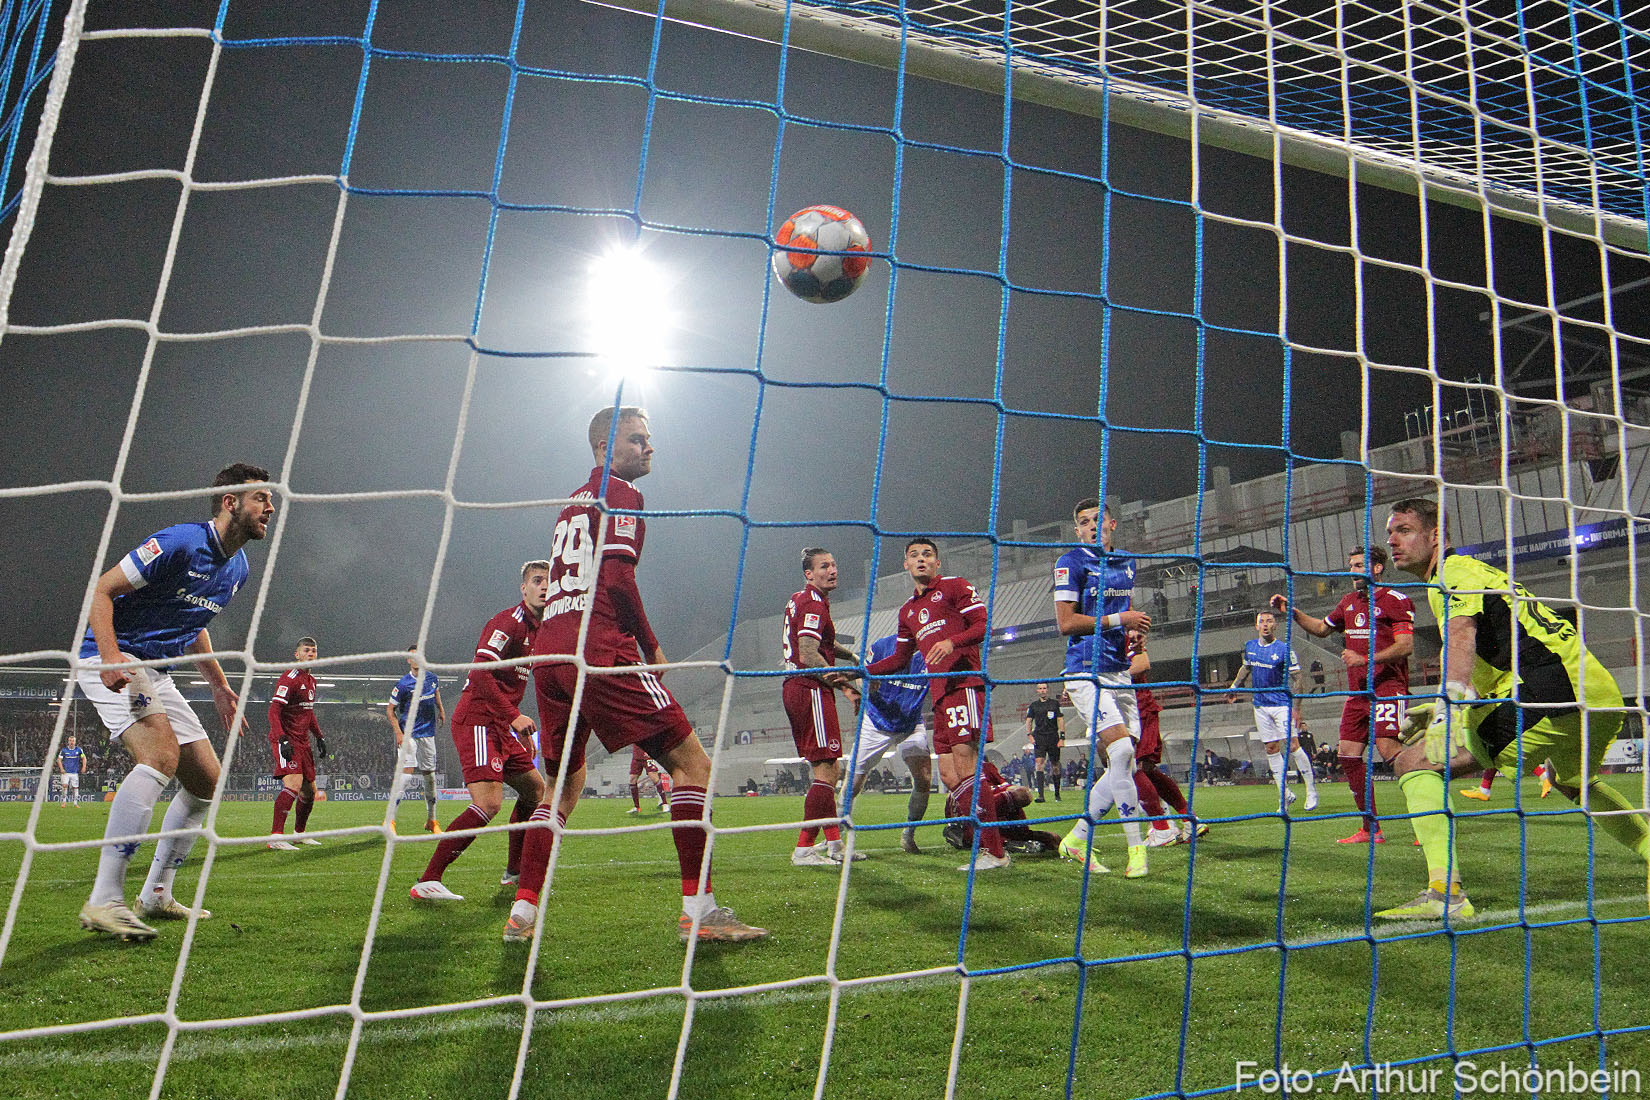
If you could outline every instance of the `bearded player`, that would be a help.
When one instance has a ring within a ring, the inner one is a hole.
[[[530,819],[541,827],[528,830],[516,900],[502,936],[508,943],[531,940],[555,839],[551,819],[560,827],[575,808],[585,780],[585,744],[592,730],[609,753],[637,745],[671,772],[674,789],[670,807],[682,889],[681,940],[741,942],[765,937],[767,930],[745,924],[714,899],[707,848],[710,808],[706,795],[712,765],[681,707],[653,671],[634,666],[667,663],[645,613],[634,575],[644,544],[643,497],[633,483],[650,472],[653,453],[647,414],[639,407],[601,409],[590,422],[588,437],[595,463],[587,482],[571,494],[572,501],[560,514],[553,534],[548,602],[533,644],[533,656],[546,658],[533,673],[542,729],[541,744],[546,774],[557,775],[565,765],[565,782],[555,808],[543,801]],[[567,658],[579,653],[581,627],[586,627],[582,655],[588,667],[633,670],[585,674]],[[580,711],[572,713],[576,693]]]
[[[505,784],[518,794],[509,820],[514,823],[526,822],[544,798],[544,784],[535,764],[531,741],[536,723],[520,710],[530,672],[525,664],[471,669],[454,710],[450,729],[472,803],[447,826],[448,831],[486,827],[501,808]],[[534,560],[522,565],[519,603],[494,615],[483,627],[473,658],[478,663],[513,661],[528,655],[546,603],[551,567],[548,561]],[[439,842],[421,878],[409,890],[410,898],[429,901],[460,901],[464,898],[444,885],[442,875],[475,838],[468,836],[447,836]],[[507,868],[500,885],[514,885],[519,877],[524,830],[509,831]]]
[[[806,822],[822,822],[828,850],[822,854],[813,848],[822,826],[812,823],[801,828],[790,858],[794,866],[840,866],[845,854],[834,791],[841,776],[842,741],[834,693],[841,688],[857,706],[858,694],[852,687],[850,675],[832,669],[839,658],[857,665],[859,656],[837,641],[828,598],[839,582],[835,557],[824,548],[810,547],[802,550],[802,568],[806,586],[788,599],[783,616],[783,664],[792,673],[782,681],[782,699],[798,753],[809,763],[813,778],[804,798],[803,817]],[[854,851],[854,860],[866,858],[864,852]]]
[[[996,819],[995,801],[976,794],[976,775],[982,744],[991,740],[991,726],[985,704],[980,647],[989,626],[986,607],[972,584],[960,577],[942,575],[939,551],[931,538],[914,538],[905,547],[904,568],[914,583],[914,593],[899,610],[896,646],[889,656],[866,666],[869,676],[906,675],[912,655],[920,651],[930,676],[929,689],[933,712],[933,739],[943,783],[951,790],[960,806],[973,806],[982,825],[980,841],[986,853],[958,870],[990,870],[1011,866],[999,829],[992,827]]]
[[[1377,818],[1373,785],[1368,780],[1366,768],[1370,737],[1395,739],[1400,736],[1409,688],[1408,660],[1413,651],[1414,607],[1408,595],[1379,584],[1389,560],[1384,546],[1349,552],[1346,565],[1353,576],[1353,591],[1343,596],[1325,618],[1319,619],[1294,608],[1292,614],[1295,625],[1319,639],[1340,631],[1346,640],[1341,656],[1346,667],[1350,694],[1344,704],[1339,733],[1338,761],[1362,817],[1361,828],[1338,843],[1385,843]],[[1271,596],[1271,605],[1280,615],[1292,612],[1289,598],[1280,594]],[[1368,586],[1372,576],[1377,582],[1372,594]]]
[[[1132,559],[1112,549],[1116,520],[1094,497],[1077,502],[1073,515],[1079,546],[1062,554],[1054,567],[1054,597],[1057,628],[1068,640],[1064,684],[1074,706],[1095,734],[1096,746],[1106,760],[1105,770],[1090,784],[1085,816],[1078,819],[1059,847],[1062,857],[1086,864],[1091,872],[1103,870],[1091,853],[1092,823],[1104,817],[1115,803],[1123,825],[1128,851],[1127,878],[1147,875],[1146,849],[1139,826],[1141,809],[1135,777],[1135,740],[1138,722],[1126,640],[1127,630],[1150,630],[1150,616],[1131,607],[1136,565]]]
[[[277,683],[268,709],[269,739],[274,761],[274,774],[283,784],[274,804],[271,834],[276,838],[268,843],[269,849],[296,850],[296,845],[283,838],[287,814],[296,806],[295,831],[301,843],[314,846],[321,842],[304,835],[315,798],[316,756],[326,757],[326,744],[315,714],[317,691],[314,675],[307,668],[293,668],[284,673]],[[298,639],[293,658],[300,662],[314,661],[319,656],[315,638],[306,637]]]

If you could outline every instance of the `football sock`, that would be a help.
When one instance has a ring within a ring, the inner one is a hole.
[[[469,836],[445,836],[437,845],[419,881],[440,880],[448,866],[470,845],[475,837]],[[491,817],[472,803],[446,828],[448,832],[482,827],[490,822]]]
[[[508,832],[507,874],[519,875],[522,863],[522,856],[526,831],[518,829]],[[512,824],[520,823],[528,820],[538,806],[538,802],[530,802],[524,798],[517,798],[509,819]]]
[[[420,772],[423,780],[424,798],[427,808],[427,815],[429,819],[435,819],[437,799],[434,773],[430,771]]]
[[[672,835],[677,851],[683,895],[687,899],[701,894],[700,881],[702,867],[704,874],[703,894],[710,894],[712,887],[706,851],[708,839],[707,831],[699,827],[689,826],[673,828]],[[709,820],[709,815],[705,788],[697,786],[678,786],[673,791],[670,813],[673,822]]]
[[[1164,817],[1164,809],[1155,785],[1144,771],[1137,768],[1132,777],[1139,803],[1147,817]],[[1152,823],[1151,828],[1159,827],[1161,823]]]
[[[274,805],[271,835],[280,835],[284,833],[286,819],[290,810],[296,801],[296,793],[289,788],[283,786],[277,795]]]
[[[1492,790],[1493,783],[1498,774],[1498,769],[1492,768],[1488,768],[1484,770],[1481,779],[1480,790],[1484,793],[1489,794]]]
[[[1275,783],[1281,792],[1287,781],[1284,757],[1281,752],[1268,754],[1268,764]]]
[[[815,779],[805,793],[803,812],[805,820],[817,820],[831,818],[836,815],[835,791],[833,786]],[[797,847],[810,847],[816,842],[820,827],[803,827],[799,832]],[[823,827],[828,841],[838,840],[841,832],[837,826],[832,825]]]
[[[629,787],[633,802],[633,806],[639,811],[639,806],[640,786],[638,781],[631,780]]]
[[[558,826],[565,826],[566,818],[547,803],[540,803],[532,812],[528,820],[536,825],[526,830],[516,900],[537,905],[548,871],[548,863],[553,851],[556,835],[549,826],[553,817]]]
[[[1105,817],[1114,805],[1113,787],[1108,773],[1102,773],[1090,788],[1087,801],[1086,816],[1077,820],[1069,834],[1076,843],[1086,843],[1091,831],[1091,821],[1097,821]]]
[[[139,835],[149,832],[154,808],[169,778],[148,765],[138,763],[120,784],[110,805],[104,837]],[[90,901],[93,906],[124,899],[125,876],[129,862],[139,845],[134,840],[101,848],[98,869]]]
[[[912,791],[908,801],[907,821],[911,823],[919,822],[924,819],[930,796],[930,792],[926,783],[914,783]]]
[[[144,889],[144,896],[171,899],[174,877],[195,844],[197,835],[164,837],[159,840]],[[186,790],[180,789],[170,804],[162,822],[162,830],[190,829],[197,828],[205,819],[211,800],[198,798]]]
[[[1121,818],[1128,847],[1133,847],[1141,843],[1141,832],[1138,820],[1140,808],[1136,800],[1136,790],[1134,780],[1134,749],[1132,739],[1124,735],[1106,746],[1108,765],[1107,774],[1111,776],[1112,792]]]
[[[1182,791],[1172,776],[1153,765],[1146,772],[1162,800],[1167,803],[1179,814],[1189,815],[1190,809]]]
[[[1632,811],[1628,813],[1592,817],[1593,822],[1610,836],[1643,858],[1650,859],[1650,829],[1642,812],[1636,811],[1632,804],[1610,785],[1596,779],[1590,784],[1588,804],[1590,811]]]
[[[1423,770],[1408,772],[1398,779],[1399,786],[1412,817],[1411,824],[1427,860],[1429,881],[1438,882],[1450,881],[1460,883],[1460,872],[1452,835],[1451,822],[1445,811],[1449,801],[1447,788],[1442,775],[1436,772]]]
[[[314,805],[314,795],[304,795],[300,790],[296,801],[295,832],[302,833],[306,830],[309,817]]]
[[[1372,834],[1378,830],[1378,824],[1374,815],[1374,795],[1368,784],[1366,763],[1362,758],[1341,756],[1338,761],[1351,791],[1357,808],[1363,815],[1363,828]]]
[[[1309,796],[1316,796],[1316,782],[1313,766],[1310,758],[1303,748],[1296,748],[1293,752],[1291,758],[1304,780]]]
[[[1053,792],[1056,800],[1059,801],[1061,790],[1061,776],[1058,768],[1052,768],[1052,777]]]
[[[1041,799],[1045,797],[1045,785],[1046,787],[1045,774],[1043,771],[1036,771],[1037,798]]]

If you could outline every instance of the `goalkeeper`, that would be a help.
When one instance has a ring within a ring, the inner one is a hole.
[[[1382,754],[1392,763],[1428,866],[1429,885],[1413,902],[1374,914],[1391,919],[1467,918],[1475,911],[1462,889],[1447,807],[1446,773],[1456,778],[1492,766],[1517,774],[1530,773],[1545,762],[1555,789],[1580,804],[1584,785],[1598,826],[1643,858],[1650,858],[1650,834],[1643,815],[1597,775],[1597,768],[1623,725],[1623,698],[1612,676],[1584,646],[1574,626],[1554,614],[1503,571],[1451,550],[1434,501],[1416,497],[1394,503],[1386,528],[1394,565],[1427,582],[1427,597],[1444,637],[1442,704],[1412,707],[1402,744],[1381,740]]]

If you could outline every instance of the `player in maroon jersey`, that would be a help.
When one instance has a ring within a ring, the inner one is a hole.
[[[999,829],[992,826],[997,817],[993,800],[975,796],[976,774],[982,744],[991,740],[991,723],[986,709],[980,647],[988,628],[986,607],[972,584],[960,577],[942,575],[940,555],[934,541],[920,537],[907,543],[903,566],[915,585],[914,592],[899,611],[896,647],[891,655],[866,667],[869,675],[882,676],[904,673],[914,652],[921,650],[928,673],[933,710],[933,747],[938,758],[942,782],[957,796],[960,805],[974,805],[982,825],[980,842],[987,851],[973,865],[980,871],[1010,866]]]
[[[643,497],[633,483],[650,472],[653,453],[647,414],[638,407],[606,408],[594,415],[587,433],[596,466],[559,515],[552,539],[550,581],[543,621],[534,638],[532,654],[545,658],[533,675],[542,728],[541,747],[547,776],[566,775],[555,807],[543,801],[530,819],[543,827],[528,830],[520,884],[503,936],[506,941],[531,940],[555,835],[549,827],[553,816],[559,829],[576,805],[585,780],[585,743],[592,730],[609,753],[637,745],[671,772],[674,790],[670,806],[683,898],[679,929],[682,940],[746,941],[766,936],[766,930],[741,923],[730,909],[716,905],[706,851],[711,811],[706,795],[712,765],[682,709],[655,672],[636,666],[668,663],[644,612],[634,573],[644,544]],[[591,674],[568,659],[582,652],[583,659]]]
[[[1162,802],[1167,802],[1174,812],[1186,817],[1177,829],[1167,821],[1155,822],[1146,842],[1150,847],[1190,842],[1194,826],[1188,803],[1175,780],[1161,769],[1162,751],[1159,718],[1162,707],[1148,687],[1136,687],[1136,711],[1140,729],[1135,756],[1137,768],[1135,775],[1137,790],[1149,816],[1162,816]],[[1125,634],[1131,681],[1137,685],[1149,682],[1151,665],[1145,631],[1131,628]],[[1197,823],[1196,836],[1206,835],[1210,830],[1209,825]]]
[[[790,858],[794,866],[840,866],[846,854],[838,822],[835,789],[840,777],[842,741],[834,691],[842,688],[857,707],[858,698],[849,673],[830,671],[839,657],[857,665],[859,656],[836,640],[828,596],[837,586],[838,569],[832,553],[820,547],[808,547],[801,552],[805,587],[788,598],[783,617],[783,658],[785,670],[797,673],[782,680],[782,699],[797,751],[810,765],[813,777],[804,799],[803,820],[830,822],[823,826],[827,845],[825,854],[814,849],[820,826],[803,826]],[[865,859],[865,853],[856,851],[852,859]]]
[[[1033,799],[1032,791],[1026,786],[1012,784],[1002,776],[994,764],[987,760],[981,766],[982,799],[991,798],[1006,849],[1027,854],[1056,854],[1062,836],[1053,832],[1034,830],[1024,824],[1011,824],[1026,820],[1025,808]],[[973,837],[972,821],[956,821],[944,828],[946,842],[959,849],[971,849]],[[959,802],[954,793],[947,796],[946,817],[965,818],[969,817],[969,807]]]
[[[633,746],[629,774],[629,787],[633,802],[633,808],[626,813],[639,813],[641,788],[644,778],[652,787],[658,798],[658,811],[663,812],[669,809],[668,782],[655,763],[638,744]]]
[[[1367,577],[1381,578],[1389,560],[1386,548],[1377,545],[1366,552],[1357,549],[1348,554],[1348,571],[1354,574],[1353,591],[1343,596],[1325,618],[1319,619],[1293,609],[1294,624],[1318,638],[1342,631],[1346,637],[1342,656],[1347,672],[1350,693],[1344,705],[1340,728],[1339,762],[1363,819],[1360,829],[1339,843],[1385,843],[1376,815],[1373,787],[1367,780],[1366,759],[1372,729],[1377,738],[1399,738],[1404,721],[1405,698],[1409,693],[1408,660],[1413,650],[1414,608],[1409,596],[1378,584],[1371,595]],[[1291,610],[1287,597],[1272,595],[1271,604],[1280,614]]]
[[[302,843],[316,846],[320,842],[304,835],[315,798],[315,749],[324,757],[327,748],[315,715],[316,679],[307,669],[293,668],[284,673],[278,681],[268,709],[269,739],[274,760],[274,774],[283,783],[273,809],[272,836],[282,838],[288,813],[296,805],[295,832]],[[296,661],[305,662],[317,659],[318,648],[314,637],[300,638],[293,653]],[[270,849],[296,850],[296,845],[284,839],[274,839],[267,844]]]
[[[472,803],[447,826],[446,831],[478,829],[489,824],[501,807],[506,783],[518,793],[509,821],[526,822],[544,798],[544,784],[535,764],[531,740],[536,728],[532,719],[519,710],[530,674],[526,664],[471,669],[453,713],[450,729]],[[516,660],[528,655],[545,606],[551,569],[549,562],[534,559],[521,567],[520,603],[495,614],[482,629],[473,660],[480,663]],[[443,836],[420,879],[408,890],[411,899],[433,901],[460,901],[464,899],[441,882],[446,869],[473,841],[474,835]],[[508,832],[508,859],[501,885],[514,885],[519,879],[524,830]]]

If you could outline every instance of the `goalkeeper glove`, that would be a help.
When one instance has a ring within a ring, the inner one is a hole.
[[[283,733],[278,742],[278,748],[280,756],[284,764],[292,759],[291,742],[289,735]]]
[[[314,735],[317,759],[325,759],[329,756],[327,745],[323,735],[317,730]]]
[[[1424,732],[1426,758],[1436,764],[1446,764],[1458,750],[1466,746],[1468,733],[1467,716],[1470,708],[1463,701],[1475,697],[1474,689],[1469,685],[1449,681],[1443,688],[1448,701],[1443,705],[1434,705],[1431,719]]]

